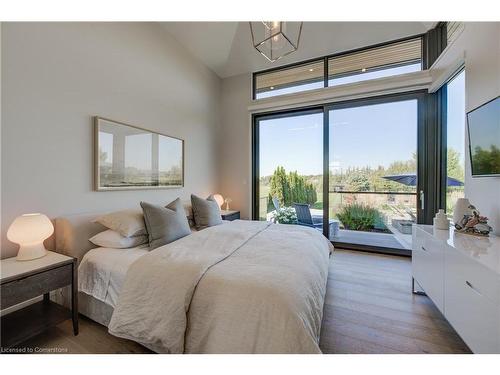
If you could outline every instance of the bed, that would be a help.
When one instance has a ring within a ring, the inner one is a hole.
[[[110,334],[133,340],[159,353],[321,353],[318,345],[328,272],[329,255],[333,249],[330,243],[317,231],[312,228],[239,220],[199,231],[152,251],[145,246],[129,249],[95,248],[87,239],[106,228],[90,221],[98,215],[78,215],[56,219],[56,250],[79,259],[79,309],[82,314],[108,327]]]

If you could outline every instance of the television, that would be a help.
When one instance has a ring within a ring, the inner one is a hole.
[[[467,113],[467,122],[469,141],[469,151],[471,163],[472,177],[488,177],[495,176],[500,177],[500,96],[495,98],[475,109]]]

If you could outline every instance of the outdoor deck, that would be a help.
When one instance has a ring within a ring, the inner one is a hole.
[[[411,250],[411,241],[409,246],[405,241],[399,240],[397,236],[393,234],[369,232],[346,230],[341,229],[338,235],[329,239],[340,244],[348,244],[361,245],[382,248],[387,248],[401,250]]]

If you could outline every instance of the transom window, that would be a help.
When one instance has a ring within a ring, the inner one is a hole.
[[[311,62],[301,63],[262,72],[254,73],[253,99],[259,99],[327,87],[408,73],[422,70],[422,36],[377,46],[364,48],[360,50],[348,52],[318,59]]]

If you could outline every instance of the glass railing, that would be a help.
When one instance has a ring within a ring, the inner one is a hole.
[[[333,241],[339,240],[336,236],[348,238],[350,242],[372,243],[376,235],[391,235],[405,248],[411,248],[411,225],[416,222],[417,208],[417,192],[387,191],[329,191],[329,213],[330,227],[328,232]],[[260,198],[259,205],[260,209],[259,216],[261,220],[271,220],[274,213],[274,207],[267,196]],[[323,216],[322,201],[311,206],[310,210],[313,217]]]
[[[402,234],[411,234],[411,224],[416,222],[417,208],[416,192],[401,192],[387,191],[383,192],[365,191],[330,191],[329,196],[329,218],[339,220],[341,229],[356,231],[374,232],[383,233],[393,233],[396,231]]]

